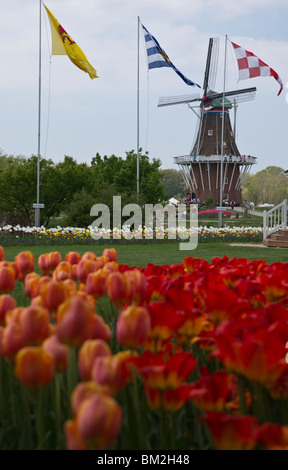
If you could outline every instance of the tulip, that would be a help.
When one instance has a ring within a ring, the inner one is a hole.
[[[77,296],[69,298],[57,308],[57,318],[56,333],[60,341],[77,347],[81,345],[86,338],[88,328],[90,321],[94,314],[94,307],[88,300]]]
[[[259,427],[256,433],[257,438],[257,442],[265,446],[267,450],[288,450],[288,426],[286,425],[282,426],[278,424],[266,423]]]
[[[136,349],[143,345],[151,326],[150,317],[148,311],[145,307],[136,307],[130,306],[122,311],[117,321],[116,332],[116,337],[119,343],[123,346],[129,349]]]
[[[5,317],[6,313],[11,310],[12,310],[17,307],[17,303],[15,299],[8,294],[5,294],[0,296],[0,324],[3,323],[4,325]]]
[[[95,358],[91,373],[91,377],[96,383],[109,386],[113,395],[119,393],[131,379],[132,375],[131,376],[132,370],[129,364],[132,355],[130,351],[125,351],[112,355],[102,356]]]
[[[88,446],[84,441],[80,433],[76,420],[69,420],[65,422],[64,429],[66,442],[66,446],[68,450],[89,450]]]
[[[105,449],[115,441],[120,432],[122,424],[122,410],[117,402],[112,397],[99,393],[83,401],[79,408],[77,415],[77,423],[79,430],[81,436],[91,449]]]
[[[72,264],[67,261],[63,261],[59,263],[53,272],[52,278],[56,281],[63,281],[66,279],[72,279]]]
[[[4,267],[0,267],[0,293],[3,294],[13,291],[15,287],[15,283],[16,277],[15,272],[12,267],[6,266],[2,266]]]
[[[15,320],[10,322],[4,330],[3,334],[2,343],[3,350],[4,354],[9,361],[13,363],[15,358],[15,356],[20,349],[26,346],[23,336],[22,328],[19,322]]]
[[[77,413],[81,404],[85,400],[96,394],[101,393],[111,396],[110,388],[107,386],[98,384],[91,380],[90,381],[82,382],[78,383],[72,393],[71,398],[72,410],[75,416]]]
[[[81,255],[77,252],[68,252],[65,256],[65,261],[69,262],[72,265],[76,265],[80,262],[81,258]]]
[[[97,259],[97,255],[95,253],[91,252],[85,252],[82,257],[82,260],[96,261]]]
[[[15,361],[15,374],[26,387],[33,389],[48,385],[53,380],[55,369],[54,357],[50,354],[40,347],[24,347],[17,353]]]
[[[55,366],[57,371],[63,371],[67,369],[68,363],[68,348],[66,344],[61,343],[56,335],[57,334],[53,334],[45,340],[42,345],[42,347],[47,353],[51,354],[54,358]]]
[[[67,289],[64,283],[54,280],[50,280],[50,282],[44,284],[40,291],[40,295],[42,299],[44,306],[51,312],[56,311],[59,306],[67,299],[68,295]]]
[[[51,252],[49,253],[43,254],[39,256],[38,260],[38,264],[41,270],[42,274],[42,275],[46,275],[51,276],[54,270],[61,261],[62,259],[61,254],[58,252]]]
[[[26,345],[39,345],[48,337],[50,333],[49,322],[50,318],[48,310],[40,306],[31,306],[24,309],[21,313],[19,321],[21,330],[22,330],[23,339]]]
[[[95,339],[93,340],[86,340],[82,345],[79,351],[78,358],[79,373],[83,381],[91,380],[91,372],[93,365],[94,361],[97,357],[111,355],[112,353],[110,348],[106,342],[101,339]]]
[[[162,352],[155,354],[149,351],[144,351],[142,355],[138,357],[129,359],[130,364],[134,364],[139,372],[143,377],[145,384],[150,388],[161,390],[176,389],[186,380],[196,367],[197,362],[191,354],[182,352],[176,353],[167,357],[167,354]]]
[[[106,342],[107,342],[111,341],[112,335],[111,329],[108,324],[106,324],[102,317],[100,315],[94,314],[90,319],[90,320],[85,332],[83,332],[82,341],[85,341],[91,339],[101,339]]]
[[[40,279],[42,279],[40,275],[34,272],[28,273],[25,278],[24,285],[24,291],[25,293],[28,297],[33,298],[39,295],[39,283]]]
[[[216,448],[218,450],[252,450],[257,443],[256,432],[258,426],[258,422],[256,418],[252,416],[236,416],[223,413],[219,413],[212,411],[206,412],[206,416],[199,419],[206,423],[209,429]]]
[[[3,340],[4,332],[4,328],[0,326],[0,359],[4,354]]]
[[[120,305],[128,302],[129,297],[128,290],[129,289],[128,282],[124,275],[119,272],[111,272],[107,277],[106,283],[107,289],[107,293],[112,302]]]
[[[4,260],[4,249],[0,244],[0,262]]]
[[[20,252],[15,258],[15,263],[19,271],[18,278],[19,281],[24,281],[26,275],[34,271],[34,255],[29,251],[23,251],[25,252]]]
[[[103,255],[104,257],[108,258],[109,262],[112,261],[117,261],[117,251],[113,248],[109,248],[111,249],[106,248],[105,250],[104,248]]]
[[[98,266],[95,260],[87,259],[81,259],[81,260],[77,265],[77,276],[78,280],[82,283],[85,283],[88,275],[90,272],[94,272],[98,270]]]
[[[101,268],[100,270],[88,274],[86,284],[86,290],[87,294],[92,295],[97,299],[101,298],[102,296],[106,294],[107,290],[106,287],[106,283],[107,273],[105,273]]]

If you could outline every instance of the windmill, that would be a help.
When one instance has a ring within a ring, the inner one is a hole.
[[[214,204],[222,204],[221,198],[228,201],[233,201],[237,204],[241,205],[241,190],[252,165],[256,163],[256,157],[240,155],[235,139],[236,131],[236,114],[239,103],[255,99],[256,87],[219,93],[214,91],[216,80],[219,51],[219,38],[210,38],[203,85],[203,96],[198,95],[190,95],[159,98],[158,107],[170,106],[180,104],[187,104],[198,117],[198,124],[196,128],[195,136],[191,151],[189,155],[174,157],[174,162],[180,167],[188,191],[202,201],[209,197],[213,199]],[[229,112],[234,107],[234,128],[232,129]],[[198,112],[193,110],[199,108]]]

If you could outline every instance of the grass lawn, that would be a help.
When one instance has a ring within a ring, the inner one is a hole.
[[[148,243],[143,242],[122,244],[115,244],[79,245],[27,246],[18,246],[4,247],[5,257],[5,261],[14,261],[15,256],[21,251],[30,251],[34,254],[35,260],[35,271],[40,272],[37,263],[38,258],[40,254],[55,251],[59,251],[64,259],[66,254],[70,251],[76,251],[81,255],[88,251],[94,251],[96,255],[101,256],[103,252],[104,248],[116,248],[118,255],[118,263],[133,266],[139,266],[144,267],[150,262],[156,265],[182,263],[183,259],[190,256],[204,259],[210,262],[216,256],[222,258],[225,254],[230,258],[235,257],[242,258],[246,258],[250,260],[257,259],[265,259],[268,265],[277,261],[284,262],[288,262],[288,248],[269,248],[257,246],[250,247],[249,244],[242,246],[232,246],[228,243],[221,242],[199,243],[195,250],[180,251],[178,242],[168,243],[154,242]]]

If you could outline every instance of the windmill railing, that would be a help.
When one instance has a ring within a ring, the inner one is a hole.
[[[271,234],[281,229],[287,229],[287,198],[283,202],[269,210],[263,212],[263,239],[267,239]]]
[[[236,155],[223,155],[225,156],[217,155],[204,156],[198,155],[195,156],[191,155],[185,155],[183,156],[174,157],[174,163],[183,165],[193,163],[193,162],[198,163],[217,163],[222,161],[224,163],[228,162],[229,163],[236,163],[244,165],[249,165],[257,163],[257,158],[249,155],[234,156]]]

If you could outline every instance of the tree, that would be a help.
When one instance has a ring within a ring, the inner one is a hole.
[[[287,197],[288,191],[288,178],[283,173],[283,169],[276,166],[270,166],[263,170],[262,170],[254,175],[249,175],[243,189],[243,199],[253,201],[255,204],[268,203],[276,205],[283,201]]]
[[[169,198],[173,197],[177,199],[185,198],[187,189],[182,175],[180,171],[173,169],[162,169],[161,172],[163,180],[164,191]]]
[[[4,169],[0,171],[0,208],[2,215],[2,222],[14,224],[18,223],[22,225],[33,225],[35,216],[33,205],[36,201],[37,193],[37,165],[38,159],[35,155],[29,158],[19,157],[8,162],[8,166]],[[59,215],[71,201],[74,194],[84,186],[88,187],[90,180],[90,176],[88,168],[86,164],[78,165],[76,161],[71,158],[66,156],[63,162],[56,165],[50,160],[40,159],[40,183],[39,187],[40,197],[40,203],[44,203],[45,207],[40,212],[41,220],[41,224],[47,226],[51,217],[55,217]]]

